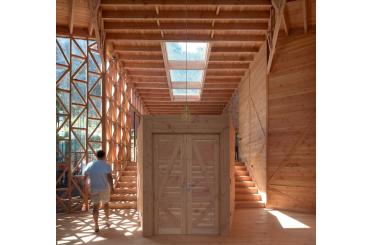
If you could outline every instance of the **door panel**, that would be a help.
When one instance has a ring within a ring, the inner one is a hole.
[[[218,232],[219,217],[218,206],[219,201],[218,197],[219,181],[218,183],[219,155],[219,139],[218,135],[189,135],[187,138],[187,159],[188,163],[187,188],[187,218],[188,234],[217,234]]]
[[[154,135],[154,188],[155,192],[154,199],[154,222],[156,234],[217,234],[219,221],[218,203],[219,177],[219,135],[201,135]]]
[[[184,193],[186,165],[184,159],[184,153],[182,150],[184,147],[184,135],[155,135],[154,140],[154,169],[155,173],[154,178],[155,198],[154,202],[155,214],[155,234],[186,234],[186,222],[185,218],[186,212],[185,200],[186,198]]]

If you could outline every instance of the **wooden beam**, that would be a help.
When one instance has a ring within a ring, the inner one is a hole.
[[[240,76],[240,77],[244,76],[245,72],[245,70],[213,70],[207,69],[206,74],[207,77],[212,76]]]
[[[100,4],[100,0],[88,0],[88,4],[90,16],[90,20],[93,26],[94,31],[98,48],[101,58],[101,59],[104,63],[105,59],[105,57],[103,52],[104,46],[104,42],[105,38],[100,34],[102,33],[100,29],[99,22],[99,18],[98,11]]]
[[[215,83],[225,84],[240,83],[242,77],[224,77],[218,76],[220,77],[207,76],[205,80],[206,85],[207,84],[210,83],[217,84]]]
[[[160,77],[166,77],[166,72],[162,70],[153,70],[149,69],[141,70],[132,70],[128,69],[128,76],[143,76]]]
[[[208,69],[226,69],[230,70],[235,69],[248,69],[249,67],[249,63],[242,63],[224,62],[225,63],[217,62],[209,62],[208,65]]]
[[[308,31],[308,27],[307,12],[307,0],[302,0],[303,17],[304,25],[304,32],[307,33]]]
[[[90,37],[94,37],[90,35],[89,34],[88,30],[89,29],[85,28],[74,27],[74,34],[73,32],[74,37],[79,37],[83,38]],[[68,26],[64,26],[58,25],[56,27],[56,34],[62,36],[70,36],[70,31]]]
[[[162,55],[133,55],[135,54],[128,55],[124,55],[120,53],[118,53],[118,59],[123,61],[128,60],[148,61],[163,61],[163,59]]]
[[[235,35],[215,34],[212,40],[209,34],[187,34],[189,35],[183,34],[164,34],[164,39],[161,34],[155,33],[139,34],[135,33],[126,33],[128,34],[120,33],[107,33],[106,38],[107,40],[130,41],[183,41],[187,39],[195,41],[214,42],[262,42],[266,40],[266,35]]]
[[[188,23],[187,26],[188,30],[210,30],[212,29],[216,31],[266,31],[268,27],[267,22],[237,23],[221,23],[215,22],[213,27],[208,23]],[[139,22],[135,23],[131,22],[105,22],[105,32],[119,32],[125,30],[137,30],[141,31],[150,30],[158,30],[158,25],[154,22]],[[185,22],[164,22],[160,25],[162,30],[180,30],[185,29]]]
[[[267,74],[271,73],[270,72],[273,59],[275,52],[276,45],[280,28],[282,18],[281,17],[286,4],[286,0],[281,0],[280,3],[279,9],[277,10],[276,8],[275,13],[276,17],[275,19],[276,21],[274,29],[272,45],[270,54],[269,55],[267,69]]]
[[[285,6],[283,12],[281,16],[284,29],[286,35],[288,36],[289,32],[289,23],[287,22],[287,18],[286,11],[287,13]]]
[[[193,10],[188,12],[181,10],[165,10],[160,12],[158,16],[155,11],[137,10],[121,10],[117,11],[113,10],[102,10],[102,20],[126,20],[135,19],[168,20],[182,20],[186,19],[191,20],[209,20],[213,19],[224,20],[268,20],[269,16],[269,11],[264,10],[262,11],[230,11],[220,12],[217,16],[215,11],[197,11]]]
[[[255,53],[259,51],[259,47],[220,47],[212,46],[211,49],[211,55],[215,54],[216,53]]]
[[[128,61],[126,62],[121,62],[122,65],[124,69],[128,68],[133,69],[160,69],[164,70],[164,63],[162,62],[140,62]]]
[[[150,46],[138,46],[120,45],[114,45],[114,49],[118,52],[161,52],[161,48],[160,45]],[[105,24],[105,28],[106,30],[106,26]]]
[[[214,61],[252,61],[254,60],[254,56],[252,55],[226,55],[222,56],[211,53],[209,60],[209,61],[213,62]]]
[[[238,84],[233,84],[235,83],[229,84],[217,84],[205,83],[204,86],[204,90],[215,89],[213,90],[218,90],[233,89],[237,88]]]
[[[162,5],[179,6],[184,6],[186,3],[191,6],[197,6],[214,5],[217,3],[222,6],[250,6],[254,7],[255,6],[271,8],[271,2],[268,0],[252,0],[248,1],[236,0],[191,0],[185,1],[187,0],[102,0],[101,5],[103,7],[111,7],[134,6],[139,6],[143,5],[150,6]]]
[[[69,0],[69,21],[68,19],[69,32],[72,36],[73,33],[74,23],[74,10],[75,0]]]

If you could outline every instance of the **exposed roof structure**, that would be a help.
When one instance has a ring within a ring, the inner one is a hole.
[[[250,65],[259,49],[266,41],[272,15],[272,2],[268,0],[243,1],[239,0],[182,0],[101,0],[98,6],[98,24],[103,33],[105,45],[112,48],[114,56],[119,59],[122,67],[126,72],[136,91],[150,114],[165,114],[182,113],[185,101],[174,101],[169,80],[170,76],[162,47],[166,41],[184,42],[187,40],[195,42],[208,42],[209,49],[207,62],[199,99],[189,102],[191,114],[220,114],[228,102]],[[66,0],[57,0],[57,34],[92,35],[94,30],[94,25],[90,20],[89,1],[79,0],[72,1]],[[292,28],[304,27],[304,8],[301,1],[287,1],[281,29],[288,33],[288,25]],[[315,1],[310,1],[305,12],[309,12],[306,22],[309,26],[315,23]]]

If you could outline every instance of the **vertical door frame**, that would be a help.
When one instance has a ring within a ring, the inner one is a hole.
[[[232,218],[230,210],[230,197],[234,194],[230,193],[230,188],[233,183],[230,178],[230,172],[234,165],[230,160],[230,155],[234,153],[230,151],[230,147],[229,126],[229,120],[228,115],[204,115],[192,116],[191,121],[185,121],[178,115],[171,115],[153,116],[149,115],[144,117],[139,126],[143,133],[138,145],[138,152],[139,156],[137,164],[140,166],[139,179],[142,188],[139,191],[141,197],[139,201],[139,210],[143,232],[143,236],[151,236],[155,234],[154,219],[154,191],[153,180],[154,176],[153,141],[153,134],[173,134],[177,133],[184,134],[218,134],[220,143],[219,162],[219,234],[224,235],[228,234],[230,230],[230,222]]]

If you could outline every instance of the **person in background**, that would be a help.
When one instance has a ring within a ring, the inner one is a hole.
[[[114,193],[113,182],[110,165],[105,161],[106,155],[103,150],[98,150],[96,154],[97,160],[89,163],[86,167],[83,172],[84,178],[85,183],[87,183],[88,176],[90,181],[89,185],[90,189],[90,197],[93,204],[93,217],[95,225],[95,232],[99,232],[98,218],[99,216],[99,208],[102,201],[106,220],[106,226],[108,227],[110,226],[109,219],[109,211],[110,191],[111,188],[111,193]]]

